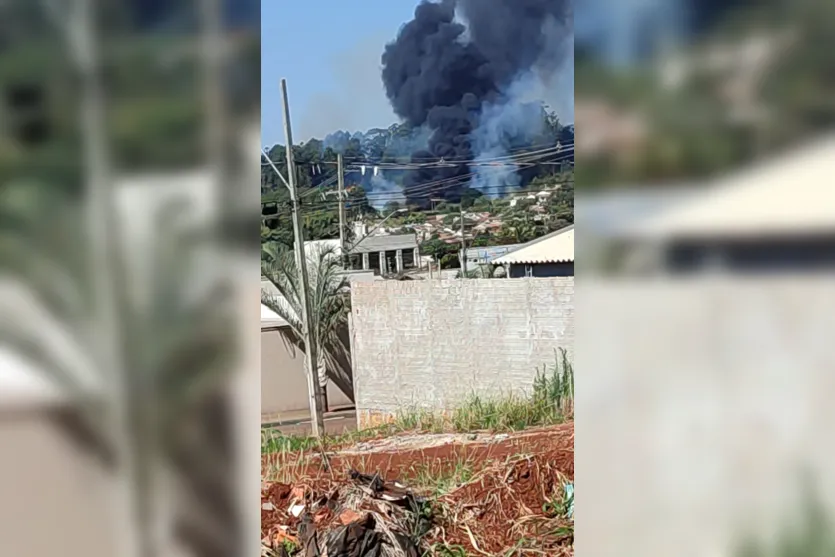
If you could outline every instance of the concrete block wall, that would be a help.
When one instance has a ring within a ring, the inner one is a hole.
[[[361,425],[371,425],[403,408],[424,407],[439,410],[452,407],[473,393],[489,397],[509,393],[529,392],[538,367],[553,364],[559,347],[573,354],[574,320],[574,278],[560,278],[444,280],[440,281],[383,281],[367,284],[357,284],[352,287],[352,345],[356,403]]]

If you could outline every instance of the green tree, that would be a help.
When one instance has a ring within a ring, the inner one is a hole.
[[[202,252],[195,239],[205,235],[206,231],[181,225],[182,206],[171,205],[151,221],[153,231],[142,250],[134,246],[135,237],[121,234],[121,250],[114,253],[108,269],[91,269],[86,257],[91,247],[86,232],[86,200],[63,198],[48,188],[49,196],[42,196],[38,184],[26,184],[26,191],[7,185],[0,208],[0,262],[7,284],[0,298],[3,315],[0,331],[7,345],[50,375],[59,391],[68,398],[75,429],[91,442],[82,448],[101,447],[106,468],[110,467],[108,452],[123,456],[113,469],[137,523],[129,525],[136,534],[124,543],[140,543],[140,555],[154,554],[152,525],[147,518],[156,505],[158,480],[164,469],[186,484],[191,480],[178,472],[185,438],[207,433],[199,429],[208,401],[222,389],[234,346],[234,318],[224,282],[203,278],[202,288],[194,289],[195,268]],[[101,279],[114,293],[107,325],[98,311],[101,293],[93,287]],[[193,457],[218,461],[217,447],[191,447]],[[112,397],[111,386],[124,384],[125,397]],[[114,432],[117,413],[126,417],[125,426]],[[43,214],[60,202],[61,210],[44,220]],[[128,273],[134,268],[154,268],[154,273]],[[114,336],[109,338],[102,335],[105,326]],[[137,285],[142,296],[135,295]]]
[[[480,191],[472,188],[466,188],[462,190],[461,196],[461,200],[460,204],[465,210],[470,208],[474,205],[477,200],[484,198],[484,194]]]
[[[538,236],[537,232],[537,228],[534,223],[529,220],[519,218],[504,224],[499,232],[499,237],[505,243],[525,243],[534,239]]]
[[[434,237],[421,243],[419,248],[422,255],[427,255],[432,257],[434,261],[439,262],[443,265],[443,258],[448,255],[453,254],[457,257],[457,251],[459,247],[457,244],[449,244],[436,237]]]
[[[456,253],[448,253],[443,256],[440,261],[440,265],[442,269],[459,268],[460,266],[460,257],[456,249]]]

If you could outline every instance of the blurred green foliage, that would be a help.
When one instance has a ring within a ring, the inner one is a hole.
[[[696,180],[712,176],[831,131],[835,125],[835,34],[831,33],[835,14],[835,4],[828,0],[805,0],[789,3],[779,0],[768,0],[727,9],[682,50],[623,66],[608,65],[585,48],[578,48],[575,72],[579,127],[591,134],[582,106],[603,105],[614,117],[600,129],[614,128],[617,118],[632,117],[641,123],[643,131],[629,148],[618,145],[606,150],[580,150],[579,179],[583,188]],[[746,52],[758,41],[772,45],[761,71],[745,61]],[[672,65],[687,66],[691,69],[675,85],[669,82]],[[720,67],[716,59],[737,57],[736,65]]]

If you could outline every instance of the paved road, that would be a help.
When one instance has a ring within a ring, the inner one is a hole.
[[[325,432],[329,435],[338,435],[349,431],[353,431],[357,429],[356,411],[353,409],[345,409],[327,413],[324,418],[325,424]],[[307,435],[311,433],[310,420],[308,414],[302,417],[296,416],[289,416],[288,418],[266,423],[262,423],[262,427],[271,427],[286,435]]]

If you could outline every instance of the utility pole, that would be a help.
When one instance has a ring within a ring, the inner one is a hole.
[[[306,361],[312,433],[314,437],[320,437],[324,432],[324,423],[323,414],[324,398],[318,375],[318,363],[316,338],[312,323],[311,316],[307,262],[299,199],[296,187],[296,171],[293,152],[293,144],[286,79],[281,79],[281,86],[284,120],[284,127],[286,143],[286,153],[288,176],[288,183],[293,210],[293,222],[296,250],[296,259],[299,270],[301,306],[301,317],[304,324],[304,340],[306,356]]]
[[[466,250],[465,231],[464,215],[463,202],[459,205],[460,211],[460,219],[461,241],[461,258],[462,280],[467,278]]]
[[[339,210],[339,233],[341,258],[343,270],[348,268],[348,254],[346,253],[345,230],[344,184],[344,175],[343,156],[340,152],[338,155],[338,188]]]

